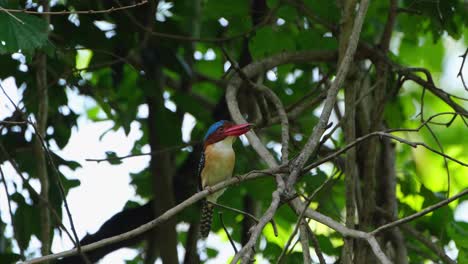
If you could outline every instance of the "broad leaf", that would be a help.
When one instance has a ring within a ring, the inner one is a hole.
[[[40,48],[46,45],[48,39],[47,26],[46,21],[36,16],[20,13],[12,13],[0,12],[0,54],[8,53],[12,53],[20,51],[24,53],[32,53],[36,48]],[[7,6],[2,3],[5,1],[0,1],[0,6]]]

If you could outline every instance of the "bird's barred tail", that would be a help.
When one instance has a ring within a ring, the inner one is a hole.
[[[214,206],[206,201],[207,200],[203,200],[202,205],[201,211],[200,230],[200,235],[202,238],[206,238],[208,236],[211,229],[212,219],[214,210]]]

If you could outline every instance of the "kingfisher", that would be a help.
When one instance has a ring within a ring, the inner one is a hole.
[[[204,144],[198,169],[199,187],[202,190],[232,177],[235,161],[235,153],[232,146],[236,138],[248,132],[253,124],[249,123],[237,125],[230,121],[222,120],[211,125],[204,137]],[[213,205],[225,190],[221,190],[209,195],[202,201],[202,205],[200,225],[200,234],[202,238],[206,238],[210,232],[214,207]]]

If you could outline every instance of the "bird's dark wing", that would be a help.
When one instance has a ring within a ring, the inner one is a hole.
[[[199,191],[203,190],[202,181],[201,176],[202,178],[202,171],[204,167],[205,163],[205,155],[204,150],[202,150],[199,163],[197,175],[198,177],[198,185]]]

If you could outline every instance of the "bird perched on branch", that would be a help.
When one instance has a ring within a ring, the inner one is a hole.
[[[204,138],[204,145],[200,160],[198,172],[199,178],[199,184],[201,189],[207,188],[232,177],[235,161],[235,153],[232,147],[233,143],[237,137],[244,134],[250,130],[251,124],[245,124],[237,125],[229,121],[221,120],[210,126]],[[214,207],[210,202],[215,203],[217,199],[221,196],[224,190],[219,191],[211,194],[202,202],[202,206],[200,228],[200,234],[202,238],[206,238],[210,232]]]

